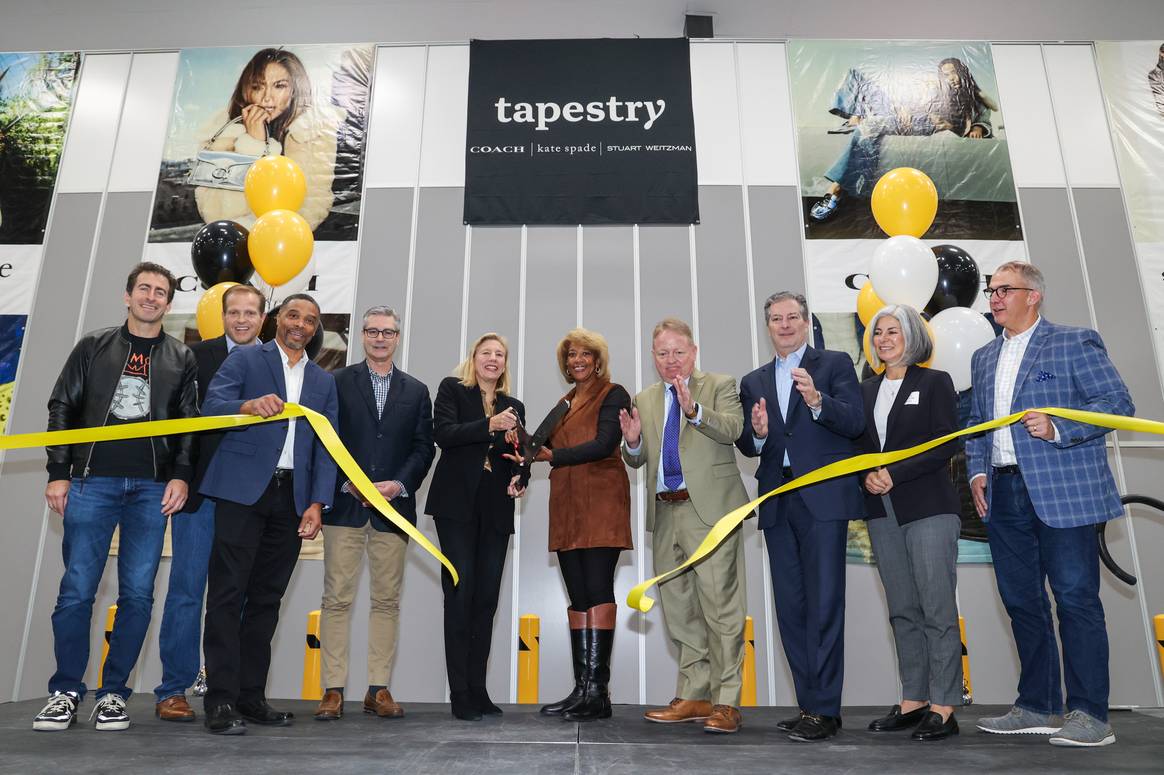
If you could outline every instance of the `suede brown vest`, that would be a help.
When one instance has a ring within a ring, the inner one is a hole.
[[[549,533],[549,551],[602,547],[631,549],[629,480],[617,446],[603,459],[578,465],[555,467],[550,474]],[[576,388],[566,396],[571,402],[570,409],[551,435],[550,446],[555,449],[571,447],[593,440],[597,433],[599,414],[603,401],[615,385],[606,380],[582,392]]]

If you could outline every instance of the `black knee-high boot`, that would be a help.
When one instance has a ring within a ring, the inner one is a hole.
[[[562,714],[563,721],[588,721],[610,717],[612,713],[608,687],[610,678],[610,666],[617,606],[613,603],[606,603],[589,609],[587,613],[589,640],[586,651],[585,685],[582,698]]]
[[[578,611],[569,608],[567,609],[575,686],[569,695],[560,701],[543,706],[540,710],[541,715],[559,716],[572,707],[583,697],[587,662],[587,653],[590,631],[587,627],[588,619],[586,611]]]

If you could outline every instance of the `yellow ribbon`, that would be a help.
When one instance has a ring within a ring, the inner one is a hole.
[[[990,431],[1013,423],[1029,412],[1038,412],[1078,422],[1112,429],[1143,432],[1164,436],[1164,422],[1086,411],[1057,408],[1043,408],[1022,411],[963,429],[903,450],[858,455],[820,467],[788,482],[735,509],[717,521],[690,557],[682,564],[634,587],[628,595],[627,604],[645,614],[654,604],[654,599],[645,595],[647,589],[689,568],[710,554],[766,500],[776,495],[833,478],[888,465],[920,454],[960,437]]]
[[[109,441],[225,429],[301,417],[305,418],[344,474],[360,494],[381,516],[401,530],[434,557],[450,572],[454,585],[460,582],[455,566],[420,531],[397,512],[376,488],[351,455],[326,417],[315,411],[295,403],[284,403],[284,412],[269,418],[247,415],[207,416],[196,418],[161,420],[110,426],[0,436],[0,450]]]

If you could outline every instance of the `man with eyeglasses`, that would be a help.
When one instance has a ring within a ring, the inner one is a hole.
[[[666,318],[654,327],[651,351],[660,380],[636,395],[631,411],[620,412],[624,461],[633,468],[645,467],[648,492],[645,520],[651,533],[656,574],[676,568],[691,556],[719,518],[749,501],[735,459],[733,444],[745,424],[734,379],[728,375],[706,373],[695,368],[698,350],[690,327],[680,319]],[[655,723],[701,722],[706,733],[735,733],[741,725],[740,706],[746,610],[745,571],[741,532],[738,528],[701,562],[658,586],[667,631],[677,649],[679,669],[676,696],[668,706],[647,711],[644,718]]]
[[[319,721],[341,720],[348,673],[350,613],[366,553],[369,565],[371,606],[368,631],[368,688],[363,701],[362,712],[382,718],[401,718],[405,712],[388,691],[397,642],[399,610],[407,537],[378,514],[346,480],[338,486],[332,510],[324,515],[324,586],[321,607],[321,678],[325,692],[314,716]],[[364,313],[362,331],[365,360],[334,372],[339,398],[339,436],[357,462],[396,511],[415,525],[416,521],[416,495],[434,459],[432,403],[426,386],[393,364],[402,322],[400,315],[388,306],[374,306]]]
[[[1094,525],[1122,515],[1123,509],[1107,457],[1104,428],[1028,410],[1018,423],[967,440],[966,451],[972,496],[979,516],[986,522],[998,590],[1010,618],[1020,663],[1018,696],[1007,715],[978,719],[978,729],[993,734],[1045,734],[1054,745],[1088,747],[1112,744],[1116,738],[1108,722],[1109,652],[1103,607],[1099,595],[1099,557]],[[1013,260],[996,269],[985,292],[996,322],[1005,328],[1002,335],[973,354],[971,425],[1030,408],[1055,407],[1132,416],[1133,402],[1097,331],[1054,324],[1040,317],[1045,285],[1041,271],[1028,263]],[[1045,584],[1049,581],[1056,601],[1066,689],[1066,716],[1061,688],[1060,661]]]
[[[793,679],[800,714],[777,724],[795,742],[815,742],[835,737],[841,726],[840,709],[844,667],[845,568],[848,521],[865,518],[864,501],[855,474],[828,480],[769,499],[760,507],[759,528],[763,530],[770,563],[776,614],[783,646]],[[784,290],[769,296],[764,306],[765,321],[777,356],[741,379],[741,402],[748,422],[736,445],[747,457],[761,457],[756,473],[760,492],[768,492],[797,477],[860,452],[858,440],[865,431],[864,406],[852,361],[846,354],[810,347],[807,339],[812,324],[805,296]]]

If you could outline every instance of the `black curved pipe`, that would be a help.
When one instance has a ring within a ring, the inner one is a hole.
[[[1137,585],[1137,578],[1121,568],[1111,555],[1106,541],[1106,522],[1096,525],[1100,556],[1103,563],[1113,575],[1128,585]],[[1132,504],[1146,505],[1164,513],[1164,501],[1148,496],[1132,494],[1121,496],[1121,503],[1126,506]]]

